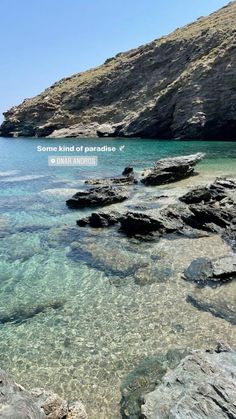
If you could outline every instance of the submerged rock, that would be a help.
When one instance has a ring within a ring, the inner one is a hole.
[[[182,360],[178,366],[172,371],[166,373],[161,382],[154,391],[146,395],[141,410],[142,414],[140,417],[147,419],[163,419],[170,418],[181,419],[185,418],[204,419],[216,419],[236,418],[236,412],[235,398],[236,390],[236,353],[223,346],[214,351],[195,351]]]
[[[92,185],[128,185],[137,183],[137,182],[134,178],[130,177],[128,177],[122,176],[124,177],[111,178],[105,179],[107,178],[101,179],[89,179],[85,181],[85,184]]]
[[[16,307],[10,311],[0,311],[0,324],[10,323],[19,324],[24,322],[30,319],[38,314],[43,313],[50,309],[56,310],[57,309],[61,309],[65,303],[65,300],[61,299],[56,299],[58,300],[42,302],[32,306],[22,305]]]
[[[165,282],[165,281],[169,280],[173,273],[171,269],[168,267],[163,267],[158,265],[158,263],[154,263],[152,262],[136,270],[134,274],[134,280],[137,285],[143,286],[155,283]]]
[[[83,242],[75,242],[71,243],[71,250],[67,256],[76,261],[81,261],[85,262],[91,266],[105,273],[108,277],[113,276],[121,278],[125,278],[129,276],[133,276],[135,272],[146,264],[146,259],[143,257],[131,251],[127,251],[124,249],[122,249],[122,243],[115,246],[114,244],[107,246],[101,246],[101,244],[97,243],[92,239],[91,241]]]
[[[236,325],[236,281],[232,281],[224,284],[223,286],[215,288],[207,287],[203,289],[201,288],[196,288],[192,293],[187,296],[187,302],[193,305],[198,310],[207,312],[216,317],[223,319],[231,324]]]
[[[177,181],[193,175],[195,165],[204,158],[204,153],[197,153],[197,154],[186,156],[181,156],[177,157],[160,159],[144,178],[140,181],[146,185],[160,185]]]
[[[214,260],[210,260],[203,258],[199,258],[193,261],[190,265],[184,272],[184,278],[189,281],[195,282],[198,286],[214,285],[218,285],[223,283],[229,281],[236,279],[236,255],[219,258]]]
[[[51,391],[47,391],[43,389],[36,389],[29,391],[17,384],[10,378],[7,375],[3,370],[0,370],[0,385],[1,389],[0,396],[0,418],[5,419],[27,419],[25,418],[35,419],[87,419],[87,415],[84,407],[81,402],[76,402],[70,405],[67,401]]]
[[[71,208],[80,208],[109,205],[126,200],[129,196],[128,191],[120,187],[114,188],[110,186],[104,186],[102,187],[97,187],[93,188],[83,191],[78,192],[70,199],[66,201],[67,206]]]
[[[134,172],[132,167],[126,167],[122,173],[121,177],[108,178],[98,179],[89,179],[85,181],[85,184],[92,185],[123,185],[136,184],[137,180],[135,179]]]

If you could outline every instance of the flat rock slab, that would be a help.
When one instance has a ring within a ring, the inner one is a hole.
[[[120,187],[114,188],[110,186],[104,186],[100,187],[96,187],[83,191],[78,192],[70,199],[66,201],[67,206],[74,209],[79,208],[91,207],[100,206],[110,205],[115,203],[122,202],[129,197],[127,190]]]
[[[167,373],[162,380],[162,383],[152,392],[146,395],[144,399],[144,403],[141,408],[142,414],[141,418],[150,419],[165,419],[169,418],[178,419],[223,419],[236,418],[236,405],[235,401],[236,389],[236,353],[232,351],[210,351],[206,352],[202,351],[195,351],[190,355],[183,359],[175,369]]]
[[[186,156],[182,156],[170,158],[160,159],[144,178],[140,181],[146,185],[160,185],[169,183],[177,181],[193,175],[195,165],[204,158],[204,153],[197,153],[197,154]]]

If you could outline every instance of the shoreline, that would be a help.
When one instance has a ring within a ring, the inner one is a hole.
[[[18,306],[22,299],[27,306],[36,299],[54,300],[56,295],[64,297],[65,301],[62,308],[40,313],[20,324],[5,323],[1,328],[6,340],[0,345],[4,368],[23,385],[37,387],[39,382],[46,388],[52,388],[63,397],[82,400],[91,419],[119,418],[120,386],[127,375],[141,363],[170,350],[192,347],[196,349],[212,347],[225,336],[232,347],[236,347],[235,326],[231,323],[204,311],[197,311],[196,307],[186,301],[187,295],[195,293],[195,284],[183,280],[182,274],[195,258],[211,258],[228,257],[233,251],[217,234],[202,238],[164,237],[156,241],[138,241],[134,238],[127,238],[114,229],[79,229],[76,225],[76,219],[82,217],[82,211],[70,213],[68,208],[58,220],[55,227],[47,222],[48,230],[36,233],[33,229],[31,235],[37,245],[39,238],[48,251],[44,254],[41,247],[33,247],[34,254],[25,253],[29,259],[24,258],[24,273],[18,283],[6,282],[6,292],[10,285],[16,294],[4,292],[4,307]],[[136,206],[151,206],[145,213],[149,214],[175,203],[178,197],[199,184],[210,183],[215,174],[202,173],[203,163],[199,168],[200,175],[167,185],[151,187],[132,185],[127,188],[137,188],[127,201],[106,207],[106,211],[133,211]],[[10,242],[10,235],[2,242],[11,245],[12,266],[15,270],[13,277],[18,273],[16,262],[20,248],[18,239],[26,245],[29,238],[26,233],[14,233]],[[63,195],[58,196],[58,189],[55,200],[49,196],[50,211],[67,198]],[[223,285],[227,296],[234,294],[234,283]],[[6,353],[10,344],[14,358],[9,359]],[[54,216],[54,212],[47,214],[47,219]],[[18,244],[17,254],[12,244]],[[146,273],[151,280],[145,283]],[[169,196],[159,199],[160,194]],[[34,182],[43,182],[42,177]],[[33,244],[29,241],[29,251]],[[94,388],[91,395],[91,382]],[[37,200],[43,195],[39,192]]]

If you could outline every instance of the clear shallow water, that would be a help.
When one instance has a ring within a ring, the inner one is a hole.
[[[141,243],[121,236],[113,230],[83,230],[75,226],[75,220],[89,211],[69,211],[64,201],[82,186],[84,178],[115,175],[120,173],[126,165],[131,164],[138,170],[150,166],[157,158],[203,151],[207,156],[198,167],[199,175],[164,188],[140,188],[131,192],[132,198],[126,203],[109,207],[117,209],[133,208],[144,201],[149,202],[153,195],[167,193],[174,197],[193,184],[206,182],[218,175],[236,176],[236,143],[208,142],[176,142],[141,140],[72,140],[0,139],[0,318],[15,316],[15,322],[6,322],[0,326],[0,365],[25,386],[48,386],[69,398],[81,399],[86,406],[90,418],[119,418],[120,383],[127,373],[145,358],[173,348],[212,346],[217,340],[227,338],[229,343],[236,344],[235,327],[206,313],[196,311],[192,306],[186,303],[186,296],[194,287],[182,280],[181,273],[194,257],[202,256],[215,257],[226,254],[231,251],[219,237],[211,237],[194,240],[189,239],[163,240],[157,243]],[[98,166],[94,168],[55,168],[47,166],[47,156],[54,153],[40,153],[35,150],[38,145],[52,146],[63,145],[110,145],[118,147],[125,143],[125,150],[121,152],[98,154]],[[35,305],[44,306],[45,311],[32,316]],[[142,277],[150,278],[148,284],[143,285]],[[61,307],[53,309],[53,305],[58,303]]]

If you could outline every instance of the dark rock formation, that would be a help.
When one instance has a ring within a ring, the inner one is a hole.
[[[134,172],[133,167],[129,166],[128,166],[126,167],[125,167],[122,173],[123,176],[133,176],[134,174]]]
[[[140,286],[144,286],[149,285],[153,283],[159,283],[164,282],[170,279],[173,274],[171,268],[158,266],[158,264],[150,263],[148,263],[143,266],[142,266],[134,272],[133,276],[134,280],[135,283]]]
[[[129,195],[125,189],[119,188],[113,188],[109,186],[105,186],[101,187],[97,187],[93,188],[83,191],[78,192],[70,199],[66,201],[68,207],[73,208],[80,208],[100,206],[110,205],[114,203],[121,202],[127,199]]]
[[[224,179],[218,179],[208,187],[204,188],[204,193],[205,199],[202,200],[202,188],[198,188],[185,195],[180,199],[185,202],[197,202],[188,206],[186,211],[179,212],[179,216],[185,224],[193,228],[220,234],[235,250],[236,246],[236,183],[230,180]]]
[[[132,371],[123,379],[121,386],[121,393],[122,397],[121,402],[121,411],[122,419],[140,419],[141,402],[145,394],[154,390],[157,385],[160,384],[162,378],[166,373],[169,368],[175,368],[179,363],[189,352],[188,350],[172,350],[164,354],[160,354],[156,356],[145,359]]]
[[[236,62],[235,35],[236,2],[232,3],[207,17],[202,17],[195,22],[175,31],[169,35],[127,52],[118,54],[99,67],[61,80],[36,97],[24,101],[20,106],[14,107],[5,113],[5,120],[1,127],[1,136],[10,136],[99,137],[113,136],[168,139],[172,138],[236,140],[236,93],[235,84]]]
[[[181,419],[185,418],[204,419],[216,419],[236,418],[236,412],[235,398],[236,390],[236,353],[224,346],[220,346],[214,351],[195,351],[190,355],[183,359],[177,367],[173,371],[167,372],[163,378],[161,383],[155,390],[144,397],[144,402],[141,409],[143,419],[163,419],[170,418]]]
[[[121,177],[108,178],[100,179],[89,179],[85,181],[85,184],[94,185],[126,185],[138,183],[134,176],[134,173],[133,168],[129,167],[126,167],[123,172]]]
[[[124,232],[131,236],[139,234],[148,234],[152,232],[158,232],[162,229],[164,229],[164,226],[162,221],[157,218],[154,218],[148,215],[142,213],[132,212],[128,212],[120,219],[121,229]]]
[[[90,216],[83,219],[77,220],[77,225],[81,227],[87,226],[88,225],[91,227],[95,228],[108,227],[113,225],[119,222],[120,215],[117,213],[106,213],[100,212],[98,213],[92,213]]]
[[[227,197],[227,193],[231,190],[236,190],[236,183],[232,180],[218,178],[214,183],[207,187],[198,187],[192,190],[179,199],[187,204],[194,204],[204,202],[217,201],[221,201]]]
[[[236,278],[236,255],[224,257],[214,260],[210,260],[202,258],[197,259],[192,262],[189,267],[185,270],[184,275],[185,279],[189,281],[195,282],[198,286],[215,285],[213,286],[219,285],[228,281],[235,280]]]
[[[46,391],[42,389],[37,389],[30,391],[28,391],[8,377],[4,371],[0,370],[0,385],[1,389],[0,396],[0,418],[5,419],[27,419],[25,418],[35,419],[88,419],[83,405],[79,402],[77,402],[70,404],[57,395],[50,391]]]
[[[145,177],[140,181],[146,185],[159,185],[174,182],[188,177],[193,174],[195,165],[204,157],[204,153],[198,153],[194,155],[182,156],[171,158],[160,159]]]

